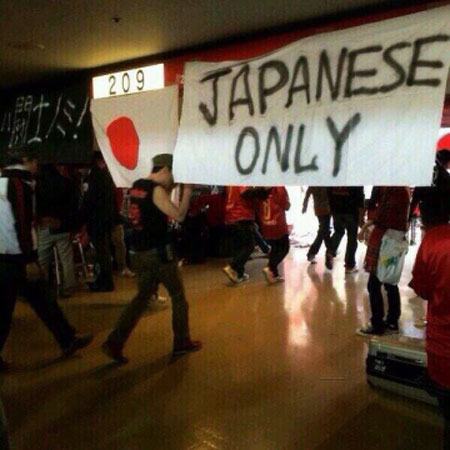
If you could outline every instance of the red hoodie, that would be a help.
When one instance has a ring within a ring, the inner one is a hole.
[[[245,220],[249,220],[253,221],[255,218],[254,202],[249,198],[243,197],[242,193],[249,189],[248,187],[228,186],[226,188],[225,217],[225,223],[230,224]]]
[[[428,357],[428,371],[431,378],[440,385],[450,388],[450,224],[443,224],[429,228],[426,232],[418,252],[412,273],[413,277],[410,286],[417,294],[428,301],[426,336],[426,349]]]
[[[268,195],[266,199],[258,202],[257,209],[260,226],[260,230],[264,238],[269,239],[279,239],[288,233],[288,228],[286,220],[286,210],[289,204],[289,199],[287,191],[284,187],[272,187],[269,191]]]

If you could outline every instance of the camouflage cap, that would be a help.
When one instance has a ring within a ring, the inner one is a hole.
[[[170,168],[172,168],[173,159],[173,155],[165,153],[166,154],[159,154],[154,157],[153,157],[152,161],[153,163],[153,167],[162,167],[166,166]]]

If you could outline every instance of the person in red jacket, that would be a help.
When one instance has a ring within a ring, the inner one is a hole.
[[[427,370],[431,383],[429,391],[438,397],[439,404],[445,420],[444,449],[450,450],[450,222],[450,175],[441,169],[437,186],[423,191],[420,206],[422,221],[425,228],[425,234],[418,251],[412,273],[412,279],[409,285],[418,295],[428,302],[426,336]]]
[[[226,186],[225,219],[225,224],[231,227],[234,239],[234,246],[235,252],[233,257],[228,265],[222,269],[225,274],[233,283],[238,284],[248,280],[249,275],[245,273],[245,265],[253,251],[255,246],[254,236],[255,224],[255,208],[251,188],[242,186]]]
[[[261,233],[271,247],[269,257],[268,266],[262,270],[268,284],[279,282],[285,280],[279,275],[278,266],[289,252],[289,234],[286,219],[286,212],[290,207],[288,193],[284,187],[272,187],[267,190],[266,198],[257,202],[257,210],[260,226]]]

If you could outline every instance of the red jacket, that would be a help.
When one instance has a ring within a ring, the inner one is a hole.
[[[430,228],[426,233],[417,254],[416,259],[412,273],[413,277],[410,286],[418,295],[428,301],[426,336],[426,349],[428,357],[428,371],[431,378],[440,385],[450,388],[450,224],[442,224]]]
[[[226,188],[225,215],[225,223],[230,224],[245,220],[255,220],[255,210],[253,200],[247,197],[243,197],[242,193],[249,189],[248,187],[228,186]]]
[[[288,193],[284,187],[274,187],[269,190],[267,198],[258,202],[257,206],[257,210],[261,233],[265,239],[279,239],[288,233],[288,228],[286,220],[286,209],[288,209],[289,203]]]

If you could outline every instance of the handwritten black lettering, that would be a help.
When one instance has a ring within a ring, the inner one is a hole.
[[[317,156],[315,155],[311,160],[310,164],[306,165],[302,165],[301,160],[302,149],[305,126],[300,124],[298,131],[296,150],[295,154],[294,163],[294,169],[296,174],[298,174],[307,171],[316,171],[320,169],[317,165]]]
[[[346,79],[345,97],[350,97],[360,95],[371,95],[375,94],[379,91],[379,87],[360,87],[356,89],[353,88],[353,83],[356,78],[367,78],[376,76],[377,72],[376,68],[361,70],[356,70],[356,64],[357,58],[361,55],[372,53],[376,53],[382,51],[382,45],[375,45],[356,50],[349,52],[348,60],[347,81]]]
[[[310,102],[310,84],[309,69],[308,60],[304,55],[298,58],[295,66],[291,83],[289,90],[287,103],[286,103],[285,107],[288,108],[293,104],[293,98],[294,94],[301,91],[305,91],[307,103],[308,105]],[[296,85],[297,77],[301,69],[303,80],[303,84]]]
[[[322,96],[323,75],[324,71],[327,80],[331,95],[331,100],[336,100],[338,97],[340,92],[340,88],[344,64],[348,51],[346,47],[342,48],[340,53],[334,82],[332,76],[329,58],[326,50],[323,50],[320,55],[319,61],[318,76],[316,92],[316,99],[317,101],[321,100]]]
[[[286,139],[283,154],[281,152],[281,143],[280,136],[276,127],[274,125],[270,128],[266,145],[266,149],[265,156],[262,169],[262,173],[265,174],[267,170],[267,167],[271,148],[273,142],[275,146],[277,160],[280,164],[282,172],[286,172],[289,167],[289,156],[291,145],[293,130],[293,125],[289,125],[288,127]]]
[[[210,74],[203,78],[200,82],[201,83],[212,80],[213,96],[212,101],[213,109],[213,113],[211,113],[206,104],[202,102],[199,105],[199,109],[202,114],[204,118],[210,126],[214,126],[217,122],[218,114],[218,82],[220,78],[227,75],[232,72],[232,68],[227,68]]]
[[[248,105],[249,112],[250,116],[254,116],[254,107],[253,100],[251,96],[249,81],[249,71],[250,69],[247,63],[237,74],[234,78],[232,82],[231,95],[229,107],[229,120],[232,120],[234,117],[234,108],[237,106]],[[243,76],[243,80],[245,92],[245,97],[236,99],[235,98],[237,83],[241,76]]]
[[[436,87],[440,85],[442,80],[438,78],[433,78],[417,79],[417,70],[420,68],[427,68],[438,69],[443,68],[444,63],[440,60],[435,60],[433,61],[420,59],[423,46],[441,42],[441,43],[446,42],[450,39],[450,36],[445,34],[436,35],[417,39],[414,43],[414,48],[407,81],[407,86],[425,86]],[[448,76],[446,72],[444,76]]]
[[[289,72],[286,64],[282,61],[272,60],[265,63],[259,67],[259,92],[260,110],[261,114],[264,114],[267,108],[266,98],[271,95],[283,88],[287,84],[289,77]],[[279,78],[276,84],[270,87],[266,87],[266,74],[268,70],[274,70],[278,72]]]
[[[403,85],[406,79],[406,71],[400,63],[393,57],[392,53],[396,51],[411,47],[411,44],[407,42],[401,42],[388,47],[383,53],[383,59],[387,65],[391,67],[395,72],[397,76],[397,80],[390,84],[382,86],[378,89],[382,93],[386,93],[394,90]]]
[[[260,147],[259,136],[257,130],[253,127],[245,127],[240,133],[236,147],[235,154],[235,160],[236,166],[240,174],[247,175],[252,173],[259,157],[260,151]],[[243,143],[246,137],[250,137],[253,138],[254,148],[254,152],[252,161],[250,165],[246,168],[243,167],[240,160]]]
[[[344,127],[341,132],[338,131],[336,125],[331,117],[326,117],[327,125],[330,133],[335,143],[335,153],[333,171],[333,177],[335,177],[339,174],[341,166],[342,157],[342,153],[343,147],[349,136],[352,130],[358,125],[361,120],[361,113],[356,113],[347,123]]]

